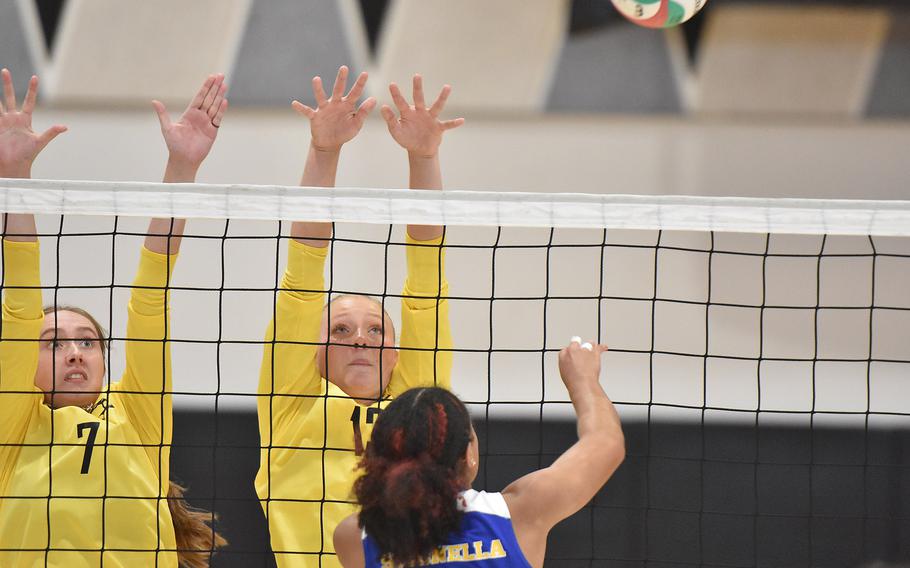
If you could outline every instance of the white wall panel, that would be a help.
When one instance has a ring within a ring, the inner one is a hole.
[[[567,32],[569,4],[568,0],[465,0],[457,2],[446,0],[394,0],[391,4],[380,36],[377,70],[372,88],[383,100],[389,99],[385,86],[391,81],[399,82],[410,94],[410,78],[415,73],[422,73],[428,97],[434,96],[445,82],[453,86],[451,108],[480,108],[493,111],[521,111],[542,109],[549,91],[556,64]]]
[[[863,112],[882,44],[887,34],[889,19],[885,10],[792,6],[733,5],[713,8],[701,42],[698,75],[699,101],[695,108],[707,113],[743,113],[859,116]]]
[[[208,73],[230,72],[251,0],[157,0],[153,2],[140,0],[69,0],[65,5],[46,77],[45,95],[58,102],[101,103],[113,101],[134,103],[154,98],[182,102],[192,95]]]

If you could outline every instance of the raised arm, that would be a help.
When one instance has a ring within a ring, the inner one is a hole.
[[[0,71],[0,78],[3,84],[3,97],[0,103],[0,178],[30,178],[32,164],[40,152],[58,135],[68,129],[62,125],[54,125],[39,135],[32,130],[32,116],[36,103],[38,83],[38,76],[32,76],[20,111],[18,106],[10,72],[5,68]],[[4,219],[4,238],[11,241],[37,241],[34,218],[33,214],[5,214]]]
[[[312,108],[295,100],[292,105],[296,111],[309,119],[311,132],[311,141],[305,166],[300,185],[311,187],[333,187],[342,146],[359,133],[367,116],[376,105],[376,100],[370,96],[357,107],[357,102],[362,95],[368,76],[364,71],[360,74],[348,94],[344,94],[349,71],[346,66],[341,66],[338,71],[330,99],[325,96],[321,77],[317,76],[311,81],[317,108]],[[332,223],[300,221],[292,224],[291,236],[300,242],[315,247],[326,247],[332,234]]]
[[[35,376],[38,364],[38,340],[44,319],[39,269],[40,263],[34,216],[30,214],[4,214],[3,279],[4,287],[0,346],[0,444],[14,444],[25,439],[29,418],[36,406],[42,403],[43,395],[35,386]],[[60,125],[53,126],[39,135],[31,129],[32,115],[36,102],[38,78],[32,76],[21,110],[18,108],[10,72],[4,68],[0,73],[3,86],[3,96],[0,102],[0,178],[30,178],[32,162],[45,146],[67,128]],[[14,445],[0,445],[0,464],[14,463],[13,456],[21,449]],[[9,472],[6,467],[0,467],[0,494],[7,485]]]
[[[126,344],[126,370],[119,386],[127,412],[131,413],[131,422],[147,443],[159,443],[162,438],[161,423],[164,416],[163,440],[170,440],[170,394],[163,394],[172,391],[170,353],[166,340],[169,335],[168,299],[167,288],[176,261],[185,224],[185,219],[158,218],[150,220],[128,308],[127,337],[132,340]],[[228,103],[225,97],[227,87],[222,74],[208,76],[177,122],[172,122],[164,104],[159,101],[152,101],[169,154],[163,182],[194,182],[199,168],[213,146]]]
[[[613,474],[625,456],[624,438],[619,417],[599,382],[601,355],[608,349],[603,345],[580,344],[579,338],[573,338],[572,342],[559,353],[560,373],[568,391],[577,416],[578,441],[549,467],[529,474],[515,481],[503,491],[522,550],[532,565],[542,565],[548,532],[555,524],[573,514],[588,503]]]
[[[409,163],[409,187],[413,189],[442,190],[442,181],[439,154],[439,150],[444,132],[460,126],[464,123],[464,118],[459,118],[443,121],[438,118],[444,108],[451,90],[450,85],[445,85],[431,106],[426,107],[421,76],[418,74],[413,76],[413,105],[409,104],[395,83],[391,83],[389,89],[394,104],[398,111],[398,117],[389,105],[382,105],[381,113],[394,140],[407,151]],[[408,234],[417,241],[428,241],[440,238],[444,232],[442,226],[408,225]]]
[[[399,364],[393,377],[390,392],[395,395],[409,388],[421,386],[438,386],[446,388],[451,387],[452,347],[451,327],[449,319],[448,286],[445,277],[445,261],[442,226],[408,225],[406,254],[408,271],[403,293]],[[439,119],[452,88],[446,84],[430,107],[426,107],[421,76],[416,74],[413,78],[413,105],[409,104],[396,84],[390,84],[389,90],[398,115],[387,104],[382,107],[381,112],[393,139],[408,152],[410,189],[420,190],[442,190],[442,182],[439,158],[439,150],[444,132],[464,124],[464,118],[445,120]]]
[[[173,123],[165,106],[161,101],[153,100],[152,104],[158,116],[162,134],[169,153],[163,180],[166,183],[190,183],[195,182],[198,169],[211,150],[228,105],[226,94],[227,88],[223,74],[209,75],[178,121]],[[178,252],[185,224],[185,219],[153,219],[150,223],[144,246],[150,251],[160,254],[174,254]]]

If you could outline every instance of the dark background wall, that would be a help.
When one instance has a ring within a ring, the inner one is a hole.
[[[558,526],[550,535],[547,566],[585,567],[692,566],[864,566],[875,562],[910,562],[910,430],[774,427],[743,425],[625,421],[628,458],[591,505]],[[258,463],[258,436],[254,413],[224,412],[219,413],[176,412],[172,476],[188,486],[190,502],[220,514],[219,528],[232,545],[216,556],[213,567],[272,566],[265,521],[252,486]],[[575,440],[574,423],[558,422],[491,421],[476,423],[483,458],[475,489],[499,490],[518,476],[548,464]]]

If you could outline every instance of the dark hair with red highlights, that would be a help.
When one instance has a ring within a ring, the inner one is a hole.
[[[453,532],[459,530],[463,514],[457,507],[457,495],[462,490],[460,476],[465,464],[463,459],[471,439],[471,422],[466,407],[453,393],[441,388],[432,387],[408,390],[396,399],[379,415],[360,465],[363,472],[353,487],[360,506],[359,523],[377,544],[381,558],[397,565],[410,566],[425,560]]]

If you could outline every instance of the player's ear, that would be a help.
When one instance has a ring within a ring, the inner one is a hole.
[[[387,347],[383,349],[383,356],[388,364],[390,369],[395,367],[397,364],[399,356],[399,352],[397,348],[393,347]]]

